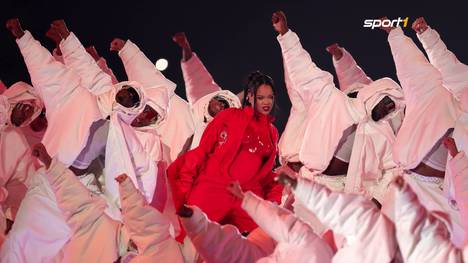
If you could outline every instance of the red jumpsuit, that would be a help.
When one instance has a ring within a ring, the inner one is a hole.
[[[271,117],[255,113],[251,106],[243,109],[230,108],[219,113],[208,126],[205,131],[198,147],[178,158],[168,169],[168,173],[175,197],[176,207],[184,203],[200,207],[211,220],[224,224],[232,224],[238,227],[240,231],[251,231],[257,226],[241,207],[240,202],[226,189],[230,182],[238,181],[244,191],[251,191],[267,200],[280,203],[282,191],[282,186],[274,181],[275,175],[272,171],[277,151],[278,132],[271,122]]]

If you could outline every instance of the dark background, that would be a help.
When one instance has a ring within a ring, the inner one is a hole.
[[[35,37],[51,50],[54,45],[44,35],[53,19],[64,18],[71,32],[77,35],[85,46],[95,45],[101,56],[105,57],[119,80],[127,80],[118,55],[108,52],[110,41],[115,37],[133,40],[152,61],[165,57],[169,62],[169,68],[162,73],[178,84],[177,93],[185,98],[184,85],[180,68],[181,50],[170,38],[176,32],[185,31],[193,49],[200,57],[217,82],[224,88],[237,92],[241,90],[248,72],[258,69],[272,76],[276,83],[280,111],[277,117],[277,127],[282,130],[287,119],[290,104],[284,85],[281,52],[271,25],[271,13],[280,9],[286,13],[289,25],[301,38],[303,46],[309,51],[314,61],[323,69],[334,73],[331,59],[324,48],[331,43],[337,42],[348,49],[371,78],[375,79],[387,76],[396,79],[394,65],[384,31],[363,28],[363,20],[385,16],[390,18],[409,17],[409,22],[405,32],[416,40],[411,24],[417,17],[424,16],[430,25],[438,31],[447,45],[462,62],[468,63],[468,35],[467,8],[461,4],[452,4],[447,1],[408,3],[382,1],[367,3],[320,1],[240,1],[233,2],[182,1],[29,1],[2,1],[0,14],[2,24],[10,17],[19,17],[24,29],[30,30]],[[24,62],[13,38],[3,25],[0,30],[0,77],[7,86],[19,80],[30,82]]]

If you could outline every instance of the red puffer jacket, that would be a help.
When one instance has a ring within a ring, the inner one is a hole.
[[[250,107],[245,107],[244,109],[230,108],[223,111],[216,116],[207,127],[201,139],[199,146],[183,155],[173,162],[168,169],[168,175],[174,197],[174,201],[177,209],[185,202],[194,184],[201,172],[205,169],[208,157],[212,166],[214,162],[219,166],[217,170],[218,174],[209,175],[209,180],[215,184],[228,184],[233,180],[229,173],[229,169],[239,151],[244,134],[249,123],[254,117],[254,110]],[[271,138],[274,145],[274,149],[255,177],[250,180],[248,185],[242,186],[244,190],[256,182],[261,185],[263,192],[263,198],[280,204],[282,192],[282,186],[275,181],[276,174],[272,172],[277,152],[278,131],[271,122],[269,126]]]

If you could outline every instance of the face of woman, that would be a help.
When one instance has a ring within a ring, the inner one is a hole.
[[[262,85],[258,87],[256,96],[255,100],[255,104],[253,102],[253,94],[249,95],[249,100],[252,105],[255,105],[255,109],[256,111],[265,115],[268,115],[272,111],[274,103],[274,95],[273,90],[271,86],[266,84],[262,84]]]

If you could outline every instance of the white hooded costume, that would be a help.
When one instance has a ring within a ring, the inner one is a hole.
[[[228,90],[222,90],[220,86],[216,83],[211,75],[200,60],[196,53],[193,53],[192,57],[187,61],[181,62],[181,66],[185,84],[187,98],[192,110],[194,125],[194,133],[190,149],[196,148],[199,144],[202,134],[209,123],[213,118],[208,111],[209,103],[213,98],[217,96],[223,99],[228,103],[230,107],[241,108],[241,102],[237,96]]]
[[[186,142],[193,134],[194,130],[194,126],[190,110],[188,103],[173,92],[169,94],[169,103],[166,109],[166,117],[160,122],[156,128],[163,144],[164,157],[168,164],[175,160],[187,147]],[[143,87],[151,87],[157,84],[158,80],[153,77],[155,71],[157,71],[154,65],[140,50],[135,44],[127,40],[123,48],[119,53],[129,80],[141,83]]]
[[[79,74],[82,81],[96,97],[102,117],[103,119],[110,115],[110,125],[106,148],[105,181],[106,193],[110,196],[111,202],[117,203],[119,199],[118,186],[114,178],[123,173],[127,174],[149,201],[151,201],[158,182],[159,175],[158,162],[163,160],[160,139],[155,127],[147,127],[135,128],[130,125],[134,118],[143,111],[146,105],[151,106],[159,115],[158,122],[155,126],[165,118],[169,99],[175,88],[175,84],[165,78],[160,72],[155,69],[147,75],[147,79],[152,79],[152,85],[147,87],[137,82],[121,82],[113,87],[110,76],[102,71],[91,56],[87,52],[72,32],[60,45],[64,58],[65,64],[72,65],[73,69]],[[132,86],[137,92],[141,102],[133,108],[127,108],[115,102],[115,94],[126,86]]]
[[[20,204],[27,190],[26,181],[35,171],[37,167],[30,154],[30,146],[21,131],[14,126],[8,125],[10,118],[10,112],[9,110],[11,105],[5,96],[0,95],[0,248],[4,238],[4,233],[6,229],[6,219],[15,220]]]
[[[12,111],[16,104],[20,102],[25,103],[30,105],[34,107],[34,112],[32,116],[21,124],[20,128],[22,132],[31,146],[41,141],[45,133],[45,130],[36,132],[29,126],[31,122],[35,120],[41,113],[44,107],[42,100],[32,86],[24,82],[20,81],[15,83],[2,93],[2,95],[6,96],[10,104],[9,115],[10,117]],[[10,125],[12,125],[9,118]]]
[[[28,189],[19,209],[17,215],[15,222],[0,253],[0,261],[5,262],[60,262],[64,256],[64,246],[70,241],[73,236],[73,229],[68,226],[66,219],[59,207],[61,205],[71,205],[70,211],[74,211],[74,205],[79,204],[82,200],[74,199],[76,196],[73,191],[65,192],[71,196],[64,201],[54,195],[54,188],[47,181],[47,172],[43,167],[34,174],[29,175],[27,182]],[[101,120],[93,124],[90,129],[90,134],[86,145],[73,164],[81,168],[88,168],[88,172],[80,176],[76,176],[72,173],[74,181],[79,180],[81,184],[78,185],[81,187],[85,187],[96,196],[102,196],[95,183],[95,178],[102,174],[98,166],[87,166],[102,153],[102,141],[106,142],[107,134],[107,125],[103,125]],[[106,205],[104,207],[106,214],[112,216],[119,215],[119,211],[115,211],[114,207]],[[81,235],[84,235],[85,230],[90,228],[89,222],[83,227]],[[31,154],[29,150],[24,158],[31,158]],[[76,189],[76,183],[69,186]],[[81,243],[86,249],[86,243]],[[74,250],[80,251],[75,246]],[[60,167],[65,166],[60,163]]]
[[[39,164],[34,164],[30,154],[29,148],[34,144],[34,137],[29,138],[24,135],[25,130],[31,130],[30,134],[34,134],[29,125],[34,119],[38,117],[43,108],[43,104],[36,94],[31,86],[23,82],[17,82],[1,94],[0,119],[0,152],[1,150],[0,159],[1,164],[0,167],[0,188],[0,204],[2,204],[3,212],[7,212],[7,208],[12,210],[8,212],[10,220],[14,220],[21,201],[27,191],[26,185],[27,177],[37,169]],[[33,107],[33,113],[31,117],[23,122],[19,128],[11,123],[11,116],[13,109],[17,103],[28,104]]]
[[[449,50],[441,39],[438,33],[433,29],[429,27],[422,33],[417,35],[425,50],[430,62],[441,74],[444,87],[448,89],[452,94],[461,107],[463,112],[456,122],[452,136],[455,140],[457,147],[460,151],[468,152],[468,65],[461,63],[453,53]],[[451,170],[447,168],[446,172],[445,185],[449,185],[444,190],[448,196],[452,201],[454,198],[454,185],[452,180]],[[450,162],[451,156],[449,155],[448,161]]]
[[[312,61],[309,54],[303,49],[295,32],[289,31],[285,34],[277,37],[282,49],[284,66],[291,81],[291,85],[298,92],[308,109],[307,125],[299,156],[305,167],[301,169],[303,176],[314,178],[327,168],[333,156],[349,163],[348,175],[352,174],[353,184],[349,192],[361,192],[363,183],[355,181],[359,179],[378,185],[385,178],[384,174],[391,171],[395,166],[391,157],[391,148],[395,135],[389,119],[396,117],[404,107],[402,92],[397,83],[387,78],[379,79],[360,89],[356,99],[349,98],[345,93],[334,87],[332,75],[319,69]],[[395,103],[397,109],[382,120],[375,122],[370,118],[372,109],[384,96],[389,96]],[[357,125],[353,146],[349,145],[350,129]],[[383,193],[369,191],[372,196],[382,200]],[[335,183],[328,183],[336,190],[343,190]],[[343,84],[347,92],[353,89]],[[348,153],[343,154],[343,150]],[[339,158],[344,156],[348,158]]]
[[[405,94],[406,106],[405,118],[399,131],[393,147],[393,159],[405,171],[404,178],[424,205],[430,211],[442,211],[448,214],[451,223],[448,227],[451,233],[452,240],[458,247],[462,244],[464,232],[462,227],[459,213],[457,209],[443,191],[448,187],[443,178],[423,176],[410,171],[418,166],[422,162],[436,170],[444,171],[447,158],[447,151],[441,143],[448,131],[453,128],[462,111],[452,95],[443,85],[441,73],[432,65],[428,62],[424,55],[409,37],[405,36],[401,28],[395,28],[389,32],[388,40],[396,66],[397,74]]]
[[[41,98],[47,110],[46,115],[48,122],[48,128],[45,133],[42,141],[51,156],[56,157],[63,163],[68,166],[72,164],[85,145],[88,138],[91,125],[101,117],[96,101],[92,94],[88,91],[86,83],[83,83],[75,71],[67,67],[55,60],[53,56],[33,38],[30,32],[26,31],[21,38],[17,39],[17,43],[24,58],[27,67],[30,74],[32,83],[37,93]]]
[[[122,183],[119,189],[122,197],[122,212],[124,224],[108,216],[106,212],[107,203],[104,198],[89,191],[77,178],[73,173],[54,158],[48,170],[42,171],[57,201],[58,206],[72,234],[70,238],[60,251],[59,256],[55,257],[53,262],[115,262],[119,257],[127,254],[129,239],[133,240],[138,247],[139,253],[131,262],[144,262],[148,259],[157,260],[164,262],[182,262],[180,251],[175,241],[169,234],[169,221],[163,215],[153,208],[147,205],[146,201],[130,180]],[[31,262],[33,255],[25,254],[26,261]]]

